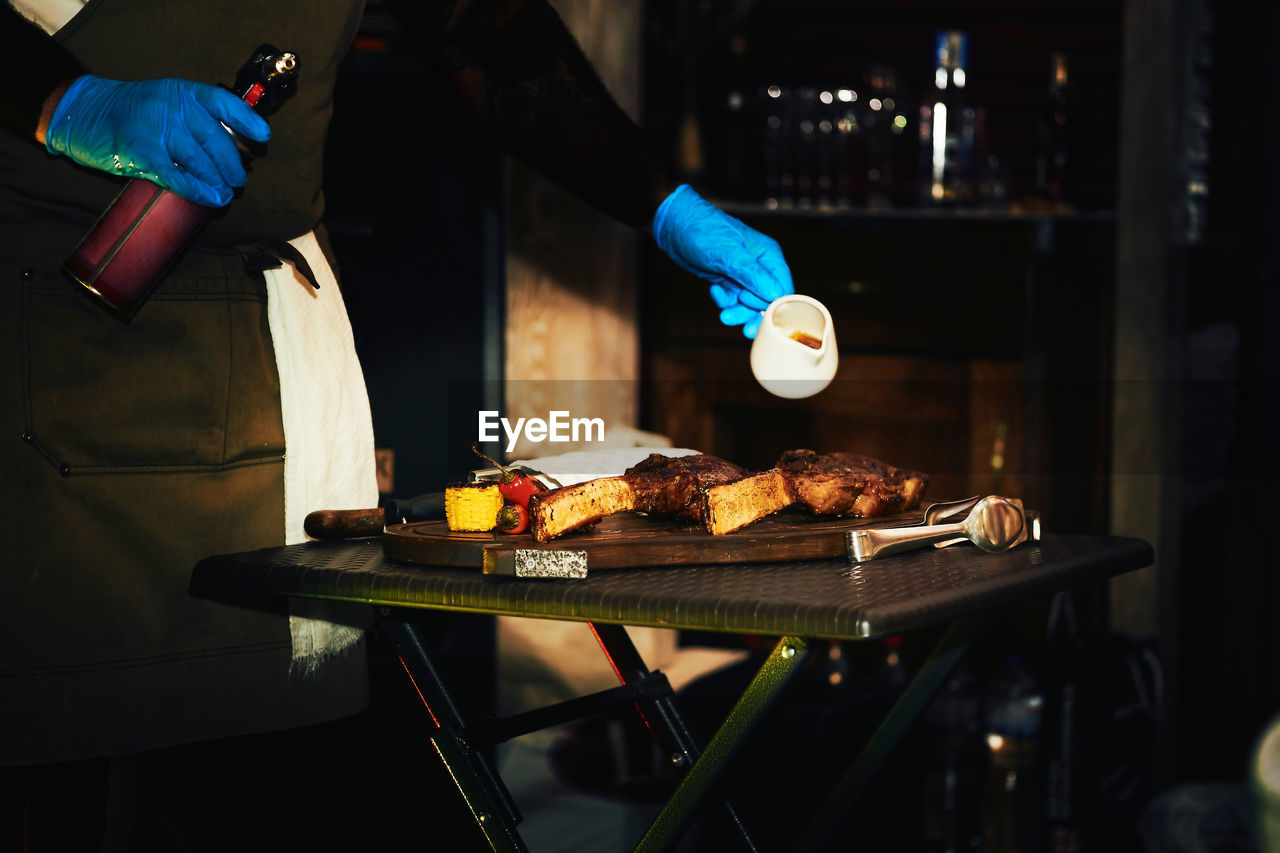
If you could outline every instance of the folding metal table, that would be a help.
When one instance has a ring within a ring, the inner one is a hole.
[[[796,849],[820,849],[863,789],[959,662],[984,621],[1000,609],[1149,565],[1155,559],[1149,543],[1132,538],[1051,535],[1003,553],[989,554],[967,545],[920,551],[853,565],[841,560],[608,570],[571,580],[495,577],[476,570],[427,566],[386,559],[379,539],[311,543],[208,558],[195,566],[191,593],[230,602],[297,597],[364,603],[397,652],[434,722],[431,741],[492,849],[526,850],[518,830],[520,812],[483,752],[491,744],[592,714],[619,702],[633,703],[671,764],[684,772],[674,791],[639,842],[636,850],[671,850],[718,787],[733,757],[802,664],[815,641],[869,639],[947,625],[934,649],[796,843]],[[589,622],[620,680],[620,687],[494,721],[459,707],[436,668],[415,624],[435,610]],[[626,624],[779,637],[773,649],[718,730],[704,746],[695,742],[663,674],[649,671],[625,631]],[[748,827],[725,802],[747,849],[756,849]]]

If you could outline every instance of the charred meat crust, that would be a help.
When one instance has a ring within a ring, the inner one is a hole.
[[[820,516],[875,517],[909,510],[918,505],[929,479],[922,473],[898,468],[871,457],[849,453],[820,454],[808,449],[783,452],[774,468],[738,481],[709,489],[704,499],[704,522],[709,533],[716,535],[733,532],[791,505],[799,505]]]
[[[846,515],[871,516],[912,509],[917,505],[928,483],[928,476],[920,472],[898,468],[873,457],[843,452],[820,454],[812,450],[802,449],[783,452],[774,467],[783,474],[796,496],[796,500],[817,515]]]
[[[655,453],[628,469],[625,474],[636,494],[636,510],[651,515],[685,518],[696,522],[702,520],[703,496],[709,488],[737,480],[748,475],[748,471],[723,459],[703,454],[674,458]]]
[[[534,538],[541,543],[599,521],[608,515],[625,511],[636,511],[656,516],[684,518],[697,522],[702,520],[703,498],[708,488],[744,477],[748,471],[722,459],[704,454],[680,457],[669,457],[655,453],[630,468],[621,476],[596,479],[533,496],[530,501]]]
[[[619,476],[600,478],[533,496],[530,501],[534,538],[541,543],[594,523],[617,512],[634,511],[661,517],[676,517],[704,524],[709,533],[717,535],[732,532],[790,505],[800,504],[816,515],[871,517],[913,509],[923,496],[929,478],[924,473],[897,468],[875,458],[851,453],[821,454],[805,449],[784,452],[773,469],[755,474],[725,460],[704,454],[673,458],[654,453]]]

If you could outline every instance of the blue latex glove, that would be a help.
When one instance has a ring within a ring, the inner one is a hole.
[[[225,205],[231,200],[233,188],[244,185],[247,176],[234,140],[223,124],[253,141],[264,142],[271,136],[267,122],[244,101],[223,88],[176,78],[123,82],[85,75],[74,81],[58,103],[47,132],[46,147],[51,152],[66,155],[78,163],[112,173],[150,180],[193,202],[211,207]]]
[[[654,217],[652,230],[656,243],[680,266],[711,282],[710,294],[721,311],[719,320],[726,325],[741,325],[745,337],[755,338],[765,310],[773,300],[794,292],[790,270],[776,241],[722,211],[704,199],[688,184],[679,187],[663,201]]]

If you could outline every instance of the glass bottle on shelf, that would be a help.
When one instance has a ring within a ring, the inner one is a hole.
[[[797,133],[794,177],[796,206],[802,209],[808,209],[814,206],[819,170],[819,151],[817,109],[819,93],[815,87],[797,87],[792,105],[795,111],[794,124]]]
[[[902,658],[902,637],[897,635],[886,636],[882,641],[882,648],[884,652],[884,660],[881,675],[882,681],[890,692],[896,695],[903,689],[909,680],[909,676],[904,662]]]
[[[974,196],[975,109],[968,105],[966,94],[968,35],[961,31],[949,30],[937,33],[935,45],[935,65],[933,79],[922,100],[920,112],[921,171],[922,199],[926,204],[967,204]]]
[[[833,189],[836,207],[849,208],[855,199],[864,197],[858,178],[865,173],[864,163],[865,159],[861,128],[855,107],[858,96],[857,91],[851,88],[840,88],[835,91],[832,113],[833,131]]]
[[[762,87],[759,98],[762,118],[762,154],[765,182],[765,204],[768,209],[789,208],[794,206],[795,181],[794,176],[795,163],[792,128],[793,122],[793,97],[790,89],[774,84]]]
[[[717,154],[712,163],[715,169],[717,191],[723,196],[757,201],[764,192],[763,182],[759,180],[759,170],[753,160],[752,152],[756,145],[751,122],[755,106],[750,103],[750,79],[747,62],[748,46],[744,33],[735,33],[730,39],[726,68],[726,83],[723,102],[723,117]]]
[[[1037,160],[1037,190],[1041,197],[1061,204],[1069,202],[1072,194],[1069,180],[1070,154],[1069,135],[1072,129],[1072,98],[1068,58],[1064,53],[1056,52],[1051,55],[1050,78],[1046,106],[1041,122],[1040,143]]]
[[[1003,669],[987,686],[982,707],[989,759],[983,805],[983,849],[1012,853],[1025,853],[1040,849],[1039,793],[1042,789],[1035,777],[1043,707],[1043,695],[1020,655],[1008,655]]]
[[[904,102],[900,92],[898,72],[893,68],[882,65],[873,65],[864,77],[864,106],[862,114],[863,131],[867,146],[867,206],[872,207],[888,207],[899,201],[904,180],[895,167],[899,149],[908,124]]]
[[[836,159],[838,139],[836,133],[836,124],[832,109],[837,102],[835,90],[824,88],[819,92],[815,118],[816,140],[815,198],[817,207],[821,209],[831,209],[838,206],[835,193],[836,175]]]
[[[923,777],[923,799],[921,811],[921,853],[970,853],[981,849],[980,800],[982,773],[986,764],[985,745],[980,735],[980,690],[976,681],[963,666],[955,672],[927,709],[924,719],[928,750]]]

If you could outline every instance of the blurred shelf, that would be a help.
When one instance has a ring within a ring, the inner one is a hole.
[[[918,207],[891,207],[773,206],[763,202],[745,202],[711,197],[709,200],[728,213],[741,218],[799,220],[807,219],[835,223],[845,220],[853,221],[918,222],[954,222],[1012,224],[1036,224],[1048,222],[1087,222],[1110,223],[1115,221],[1115,212],[1111,210],[1053,210],[1037,211],[1013,208],[950,207],[944,208]]]

